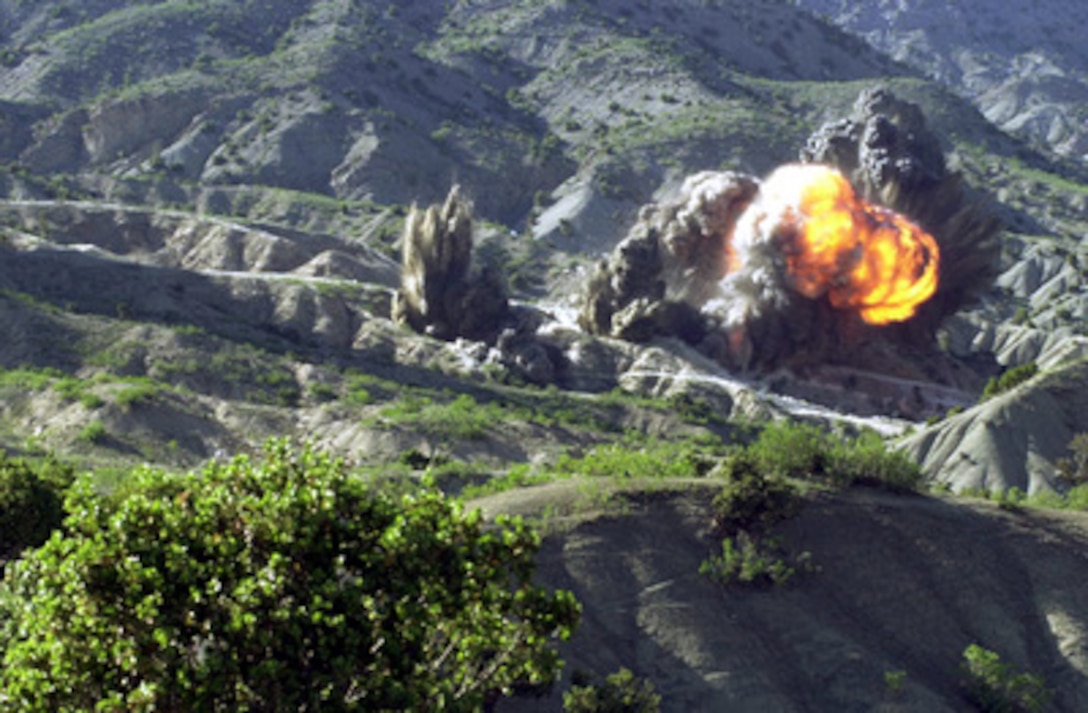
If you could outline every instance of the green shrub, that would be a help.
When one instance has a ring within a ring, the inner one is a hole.
[[[924,475],[919,465],[900,450],[889,450],[879,435],[873,432],[866,432],[854,440],[836,444],[831,452],[831,469],[835,477],[852,484],[876,485],[895,492],[916,492],[922,489],[924,482]]]
[[[713,555],[701,564],[699,572],[718,583],[727,585],[772,586],[783,586],[799,571],[814,571],[810,552],[804,552],[794,557],[783,546],[781,538],[755,535],[742,531],[735,536],[723,538],[721,555]]]
[[[477,710],[492,692],[508,693],[515,684],[544,685],[554,680],[561,664],[550,640],[569,635],[578,618],[578,604],[568,592],[547,592],[530,582],[540,538],[515,518],[486,527],[479,512],[467,513],[433,490],[395,498],[372,492],[328,455],[275,442],[259,464],[243,457],[187,475],[168,475],[145,467],[130,474],[131,490],[125,496],[103,501],[85,477],[69,491],[67,531],[12,565],[0,592],[0,641],[6,652],[0,675],[0,709],[34,711],[106,711]]]
[[[740,453],[727,460],[723,467],[728,480],[712,501],[713,523],[715,530],[724,536],[732,536],[741,531],[763,532],[776,523],[794,516],[799,512],[803,501],[796,487],[777,477],[767,477],[757,470],[756,461],[747,453]]]
[[[0,370],[0,386],[9,386],[34,391],[41,391],[49,387],[53,380],[64,377],[62,373],[54,369],[35,369],[27,367],[9,370]]]
[[[1039,373],[1038,366],[1034,361],[1008,369],[997,378],[991,378],[985,386],[981,396],[982,401],[1006,392],[1027,381]]]
[[[767,477],[758,470],[758,461],[750,451],[741,451],[725,461],[722,467],[728,481],[712,501],[713,523],[715,530],[723,536],[721,553],[712,555],[701,564],[699,572],[719,583],[760,586],[785,584],[799,570],[808,571],[813,569],[808,552],[794,557],[784,548],[781,538],[767,535],[767,531],[777,523],[795,516],[804,502],[796,487],[776,476]]]
[[[650,681],[637,677],[628,669],[622,668],[617,672],[608,676],[602,685],[574,685],[563,695],[564,713],[657,713],[660,709],[660,696],[656,694]]]
[[[828,474],[830,438],[816,426],[782,421],[767,425],[757,439],[748,449],[759,471],[766,475],[795,478],[818,477]]]
[[[471,395],[463,394],[446,403],[437,403],[428,397],[410,396],[382,410],[382,417],[398,424],[413,427],[425,435],[440,441],[475,440],[483,439],[490,431],[504,420],[504,410],[497,403],[479,404]]]
[[[884,672],[884,679],[885,689],[892,697],[897,697],[903,692],[907,678],[907,672],[903,670],[888,670]]]
[[[880,486],[896,492],[912,492],[920,490],[925,480],[920,467],[901,451],[889,450],[880,436],[874,432],[868,431],[855,438],[843,438],[827,433],[812,425],[781,422],[768,425],[747,449],[757,470],[763,474],[782,477],[827,479],[845,484],[862,484]]]
[[[469,500],[500,492],[551,482],[555,476],[545,472],[536,472],[529,464],[513,464],[504,475],[489,479],[479,484],[468,484],[460,490],[459,494],[464,500]]]
[[[116,394],[115,401],[118,405],[127,410],[136,405],[149,403],[161,391],[161,386],[149,379],[134,379],[128,381],[124,387]]]
[[[89,390],[89,384],[83,380],[76,377],[66,376],[56,381],[53,387],[57,393],[67,400],[72,401],[79,401],[88,409],[98,408],[103,404],[102,400]]]
[[[1063,509],[1081,511],[1088,510],[1088,482],[1071,488],[1063,493],[1046,490],[1030,495],[1017,494],[1017,501],[1013,504],[1053,509]]]
[[[559,474],[633,478],[691,478],[705,476],[713,467],[717,460],[703,453],[699,445],[691,442],[670,442],[651,439],[639,434],[635,436],[629,435],[618,442],[593,447],[580,457],[575,457],[565,454],[558,459],[553,470]]]
[[[63,514],[61,491],[69,485],[73,476],[71,468],[51,459],[35,464],[25,459],[11,458],[0,452],[0,534],[0,559],[6,559],[29,547],[36,547],[45,541],[53,530],[60,528]]]
[[[992,713],[1030,713],[1047,709],[1051,696],[1041,676],[1025,673],[1017,673],[1013,667],[1001,661],[999,654],[972,643],[963,653],[963,671],[965,678],[963,684],[968,696],[980,711]]]
[[[336,390],[328,384],[318,382],[309,384],[308,391],[310,397],[319,402],[325,403],[335,400],[337,396]]]
[[[105,426],[101,421],[96,419],[86,424],[78,435],[78,439],[83,442],[94,445],[101,444],[107,439],[109,435]]]
[[[1019,511],[1027,500],[1027,495],[1019,488],[1013,487],[997,493],[996,498],[999,509],[1011,511]]]
[[[373,383],[373,379],[364,374],[349,374],[345,380],[345,388],[347,392],[344,401],[349,404],[357,406],[362,406],[372,404],[374,399],[370,391],[367,387]]]
[[[1088,433],[1077,433],[1068,445],[1072,457],[1060,459],[1057,464],[1059,479],[1069,485],[1076,486],[1088,483]]]

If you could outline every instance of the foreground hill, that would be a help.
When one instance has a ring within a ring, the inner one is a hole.
[[[548,485],[496,496],[480,503],[486,510],[539,514],[556,533],[548,537],[540,559],[540,578],[554,586],[571,589],[586,605],[582,625],[564,652],[568,663],[564,676],[609,673],[623,666],[653,681],[665,711],[973,711],[964,694],[963,650],[973,643],[994,651],[1017,669],[1041,675],[1054,694],[1049,711],[1077,711],[1088,704],[1088,595],[1076,584],[1088,539],[1086,516],[1003,511],[990,504],[885,494],[863,488],[815,496],[798,517],[780,528],[790,547],[810,552],[818,570],[770,590],[724,588],[698,573],[700,563],[719,547],[709,532],[710,484],[684,489],[615,491],[610,514],[596,509],[607,484]],[[557,710],[554,701],[513,700],[499,710]],[[888,674],[904,673],[900,684],[890,686]]]

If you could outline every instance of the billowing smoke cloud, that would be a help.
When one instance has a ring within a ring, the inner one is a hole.
[[[473,225],[471,208],[454,185],[444,203],[421,209],[413,207],[406,222],[402,251],[401,287],[395,295],[392,312],[393,319],[418,331],[444,339],[467,337],[472,339],[493,340],[508,316],[509,306],[504,287],[493,272],[487,271],[472,275]]]
[[[392,301],[391,319],[418,332],[446,340],[466,339],[483,343],[484,354],[517,376],[533,383],[544,384],[554,383],[560,357],[534,337],[542,316],[510,305],[504,284],[494,269],[473,270],[473,222],[471,206],[454,185],[446,200],[423,209],[413,206],[406,220],[402,249],[401,284]]]
[[[644,208],[636,225],[608,259],[602,262],[587,287],[581,326],[592,332],[637,340],[659,335],[677,335],[730,366],[744,368],[851,360],[860,346],[876,340],[929,344],[940,321],[993,281],[997,256],[996,221],[982,204],[968,197],[957,177],[948,173],[937,141],[925,126],[920,110],[880,90],[863,92],[850,119],[826,125],[809,142],[800,157],[811,164],[782,167],[762,183],[736,173],[702,173],[688,179],[674,202]]]
[[[674,335],[696,344],[706,335],[707,321],[698,310],[718,293],[718,284],[725,275],[730,261],[728,236],[742,211],[746,208],[758,191],[758,183],[754,178],[735,173],[702,172],[685,180],[678,199],[661,205],[652,204],[644,207],[635,226],[608,258],[599,263],[588,285],[580,316],[580,325],[589,332],[614,336],[633,341],[643,341],[657,335]]]
[[[960,175],[948,171],[938,138],[929,129],[919,106],[899,99],[883,88],[862,91],[849,118],[827,124],[812,135],[801,152],[801,160],[838,166],[863,197],[907,216],[935,238],[941,253],[937,292],[920,309],[916,316],[889,331],[915,345],[931,337],[947,316],[969,304],[992,285],[998,272],[1000,223],[986,196],[975,195],[964,186]]]

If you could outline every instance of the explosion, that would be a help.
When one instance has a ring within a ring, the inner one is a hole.
[[[966,189],[958,175],[947,170],[939,139],[927,128],[920,109],[879,87],[861,92],[851,117],[821,126],[800,152],[801,164],[786,164],[762,181],[741,173],[708,171],[689,176],[674,199],[644,206],[627,236],[597,268],[586,286],[579,322],[588,332],[642,342],[658,336],[677,337],[730,368],[769,370],[829,363],[914,375],[920,352],[935,354],[936,332],[946,318],[968,304],[992,284],[1000,258],[999,222],[986,197]]]
[[[759,237],[771,237],[785,259],[787,285],[808,299],[818,299],[826,295],[833,308],[855,312],[867,323],[877,325],[901,322],[913,316],[917,308],[936,292],[938,280],[939,250],[933,237],[898,213],[862,200],[842,173],[823,165],[786,165],[775,171],[761,186],[758,199],[741,218],[737,233],[743,235],[754,228]],[[737,269],[743,269],[743,253],[734,248],[730,251]],[[772,221],[769,232],[766,228],[766,220]]]

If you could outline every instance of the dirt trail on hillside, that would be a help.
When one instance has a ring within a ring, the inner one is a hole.
[[[973,711],[962,693],[962,652],[973,642],[995,651],[1018,669],[1041,674],[1054,693],[1053,711],[1088,711],[1088,515],[1002,511],[988,503],[886,494],[865,489],[819,496],[781,530],[792,547],[810,552],[820,571],[772,590],[725,589],[697,573],[700,562],[717,547],[707,528],[709,489],[684,493],[643,493],[631,501],[628,514],[582,518],[563,533],[548,536],[540,557],[539,577],[549,585],[572,590],[585,607],[582,626],[563,651],[567,663],[563,683],[549,699],[506,701],[500,711],[557,711],[573,671],[609,674],[623,665],[653,681],[665,711]],[[486,510],[528,510],[535,493],[527,489],[484,504]],[[905,671],[906,681],[898,693],[887,688],[885,672]],[[554,513],[559,493],[552,485],[545,499]]]

